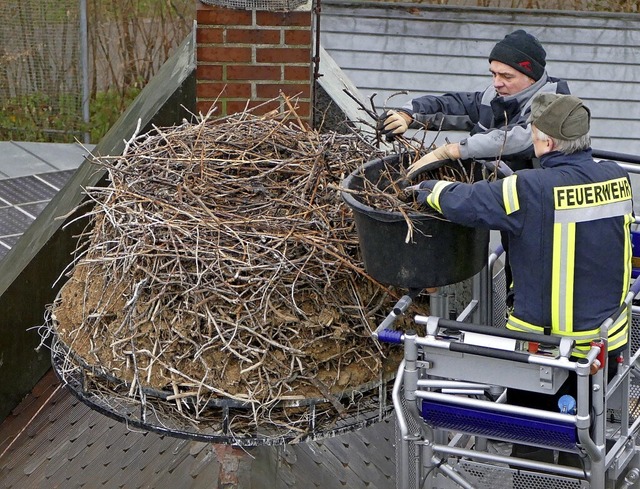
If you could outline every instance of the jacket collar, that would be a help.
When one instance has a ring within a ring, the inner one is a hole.
[[[553,151],[545,154],[540,157],[539,161],[542,168],[551,168],[566,165],[580,165],[586,162],[593,162],[592,154],[592,150],[590,147],[589,149],[568,155],[557,151]]]

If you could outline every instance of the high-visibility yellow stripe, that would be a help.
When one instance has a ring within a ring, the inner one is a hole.
[[[562,336],[568,337],[575,340],[577,342],[582,342],[589,341],[602,337],[600,325],[599,327],[588,330],[582,331],[567,332],[563,334],[553,333]],[[626,328],[628,322],[626,314],[622,314],[608,329],[608,335],[610,338],[617,335]]]
[[[511,314],[507,321],[507,328],[515,331],[526,332],[531,332],[535,333],[544,334],[544,328],[540,326],[531,324],[524,321],[518,318]]]
[[[577,357],[585,357],[589,350],[591,341],[599,340],[601,337],[600,326],[591,330],[561,334],[556,333],[552,336],[560,336],[567,337],[575,341],[575,347],[573,355]],[[608,335],[608,347],[610,351],[614,350],[626,344],[628,336],[629,328],[628,313],[622,313],[609,328]],[[525,332],[543,334],[545,328],[528,323],[512,315],[508,319],[507,324],[507,328],[511,330]]]
[[[564,299],[565,325],[566,330],[572,332],[574,327],[574,295],[573,293],[575,281],[576,235],[576,224],[572,223],[567,226],[566,240],[567,240],[565,264],[563,272],[565,277],[565,292],[561,300]]]
[[[556,325],[560,323],[560,304],[559,306],[560,297],[563,292],[561,289],[561,272],[560,274],[562,251],[562,231],[563,225],[555,222],[553,231],[552,258],[551,293],[551,319],[552,325]]]
[[[625,328],[615,335],[608,337],[607,346],[608,351],[613,351],[626,345],[628,339],[629,329],[625,324]],[[572,355],[576,357],[585,357],[590,349],[590,341],[576,341],[576,343]],[[599,338],[593,338],[593,340],[597,340]]]
[[[439,200],[443,189],[452,184],[453,182],[442,181],[438,181],[434,186],[432,193],[428,195],[426,202],[429,205],[440,213],[442,213]]]
[[[628,341],[629,329],[628,327],[625,327],[623,331],[614,336],[610,336],[608,340],[608,347],[610,351],[612,351],[623,346],[627,344]]]
[[[517,175],[515,174],[502,179],[503,203],[507,215],[508,215],[519,210],[519,202],[516,183],[517,181]]]

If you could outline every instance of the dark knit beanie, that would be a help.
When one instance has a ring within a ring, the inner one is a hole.
[[[495,60],[508,65],[538,82],[544,73],[546,62],[546,52],[538,40],[533,36],[522,30],[517,30],[507,35],[494,46],[489,56],[489,62]]]

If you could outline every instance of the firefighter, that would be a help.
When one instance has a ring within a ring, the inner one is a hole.
[[[531,108],[532,142],[542,168],[521,170],[506,178],[494,181],[479,181],[472,184],[433,180],[425,181],[418,185],[416,199],[441,213],[450,221],[468,226],[501,230],[507,233],[511,245],[510,259],[513,275],[514,305],[506,326],[512,330],[570,337],[575,341],[574,357],[584,357],[589,350],[591,341],[600,339],[599,326],[620,308],[629,289],[631,277],[631,250],[630,226],[634,221],[631,184],[627,172],[613,161],[596,161],[592,158],[589,132],[590,110],[575,96],[544,93],[534,97]],[[508,403],[557,411],[557,399],[567,393],[575,396],[575,377],[571,377],[554,397],[509,389]],[[623,313],[608,329],[609,377],[617,371],[615,359],[628,340],[629,328],[627,315]]]

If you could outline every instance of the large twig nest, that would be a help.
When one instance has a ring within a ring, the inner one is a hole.
[[[274,419],[273,407],[285,399],[324,398],[380,380],[396,363],[384,364],[388,351],[369,336],[386,312],[394,293],[367,276],[358,257],[358,244],[352,216],[335,189],[344,176],[377,153],[357,137],[304,130],[285,120],[256,117],[245,113],[214,122],[208,121],[157,130],[132,139],[123,157],[96,159],[108,170],[110,186],[86,189],[95,206],[91,213],[91,224],[76,259],[74,268],[52,310],[59,338],[85,364],[128,383],[130,396],[144,398],[144,388],[171,393],[168,397],[185,415],[197,420],[211,399],[224,398],[246,402],[253,407],[251,424],[285,423]],[[286,423],[296,425],[289,412]]]

